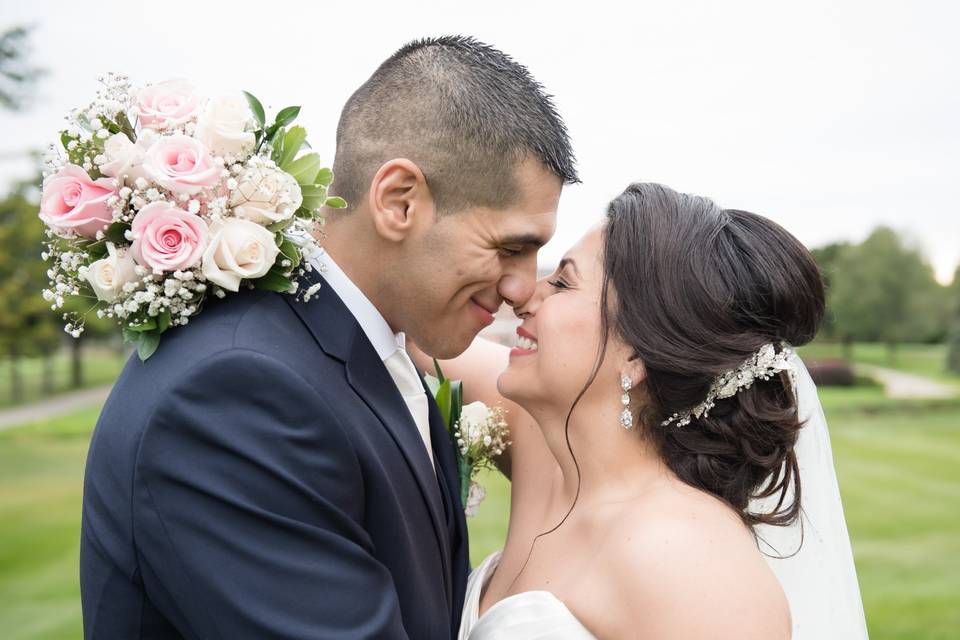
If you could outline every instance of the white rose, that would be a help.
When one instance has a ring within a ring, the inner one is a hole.
[[[266,225],[289,219],[302,204],[302,195],[299,185],[293,177],[283,171],[267,167],[252,167],[244,171],[239,177],[237,187],[231,191],[229,203],[237,217]]]
[[[137,282],[139,278],[136,273],[136,264],[128,251],[117,250],[112,243],[107,243],[109,255],[89,265],[86,271],[85,276],[93,288],[98,298],[105,302],[113,302],[118,297],[125,283]]]
[[[200,141],[216,155],[221,156],[231,155],[234,159],[239,159],[252,151],[256,141],[254,132],[248,130],[254,118],[246,100],[242,95],[228,95],[208,99],[199,115],[195,135]]]
[[[131,142],[127,135],[122,133],[116,133],[104,142],[104,155],[107,161],[99,166],[100,172],[104,175],[120,179],[126,176],[131,184],[138,178],[145,176],[142,165],[145,153],[145,146]]]
[[[475,401],[462,407],[460,418],[460,433],[469,434],[471,439],[479,437],[481,428],[491,417],[491,412],[487,405],[479,401]]]
[[[211,238],[202,258],[202,271],[208,280],[228,290],[238,291],[241,280],[259,278],[266,274],[273,265],[279,252],[273,233],[258,224],[245,220],[234,218],[228,218],[211,226]]]

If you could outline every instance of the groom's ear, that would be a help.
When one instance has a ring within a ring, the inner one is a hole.
[[[373,223],[378,234],[388,241],[401,242],[406,238],[414,227],[433,219],[434,211],[433,199],[423,174],[418,165],[409,159],[400,158],[390,160],[382,165],[375,175],[371,183],[368,203]]]

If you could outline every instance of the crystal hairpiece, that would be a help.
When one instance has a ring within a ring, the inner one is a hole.
[[[750,388],[755,380],[768,380],[781,371],[792,371],[793,367],[791,360],[793,350],[784,346],[778,354],[774,344],[768,342],[736,369],[721,374],[713,383],[704,401],[687,411],[676,413],[661,423],[663,427],[675,422],[678,428],[690,423],[694,417],[699,418],[706,417],[715,405],[716,400],[732,397],[742,389]]]

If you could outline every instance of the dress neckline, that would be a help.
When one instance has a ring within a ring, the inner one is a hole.
[[[491,605],[481,613],[479,609],[487,587],[502,558],[502,550],[494,553],[482,564],[486,565],[479,568],[484,570],[479,597],[477,601],[477,614],[476,625],[489,614],[503,605],[524,596],[536,596],[560,605],[569,612],[569,609],[563,601],[550,591],[546,590],[533,590],[523,591],[503,597]]]

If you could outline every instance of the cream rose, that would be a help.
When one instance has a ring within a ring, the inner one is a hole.
[[[274,234],[262,226],[247,220],[235,218],[227,218],[211,226],[211,238],[203,257],[202,272],[208,280],[230,291],[238,291],[241,280],[258,278],[264,276],[274,264],[279,253]]]
[[[238,159],[252,151],[256,141],[253,131],[249,130],[254,118],[243,95],[229,95],[207,99],[199,115],[195,135],[214,155],[231,157]]]
[[[96,261],[88,266],[85,276],[100,300],[109,303],[115,301],[121,292],[124,284],[137,281],[136,264],[129,251],[116,249],[112,243],[107,243],[108,256]]]
[[[237,187],[230,192],[229,203],[237,217],[265,225],[271,224],[289,219],[302,204],[302,195],[299,185],[295,179],[284,171],[267,167],[253,167],[244,171],[239,177]]]
[[[131,184],[137,179],[145,176],[142,164],[146,150],[146,145],[132,143],[125,133],[117,133],[108,138],[104,145],[104,155],[107,161],[99,166],[100,172],[104,175],[120,179],[127,178],[127,182]]]

